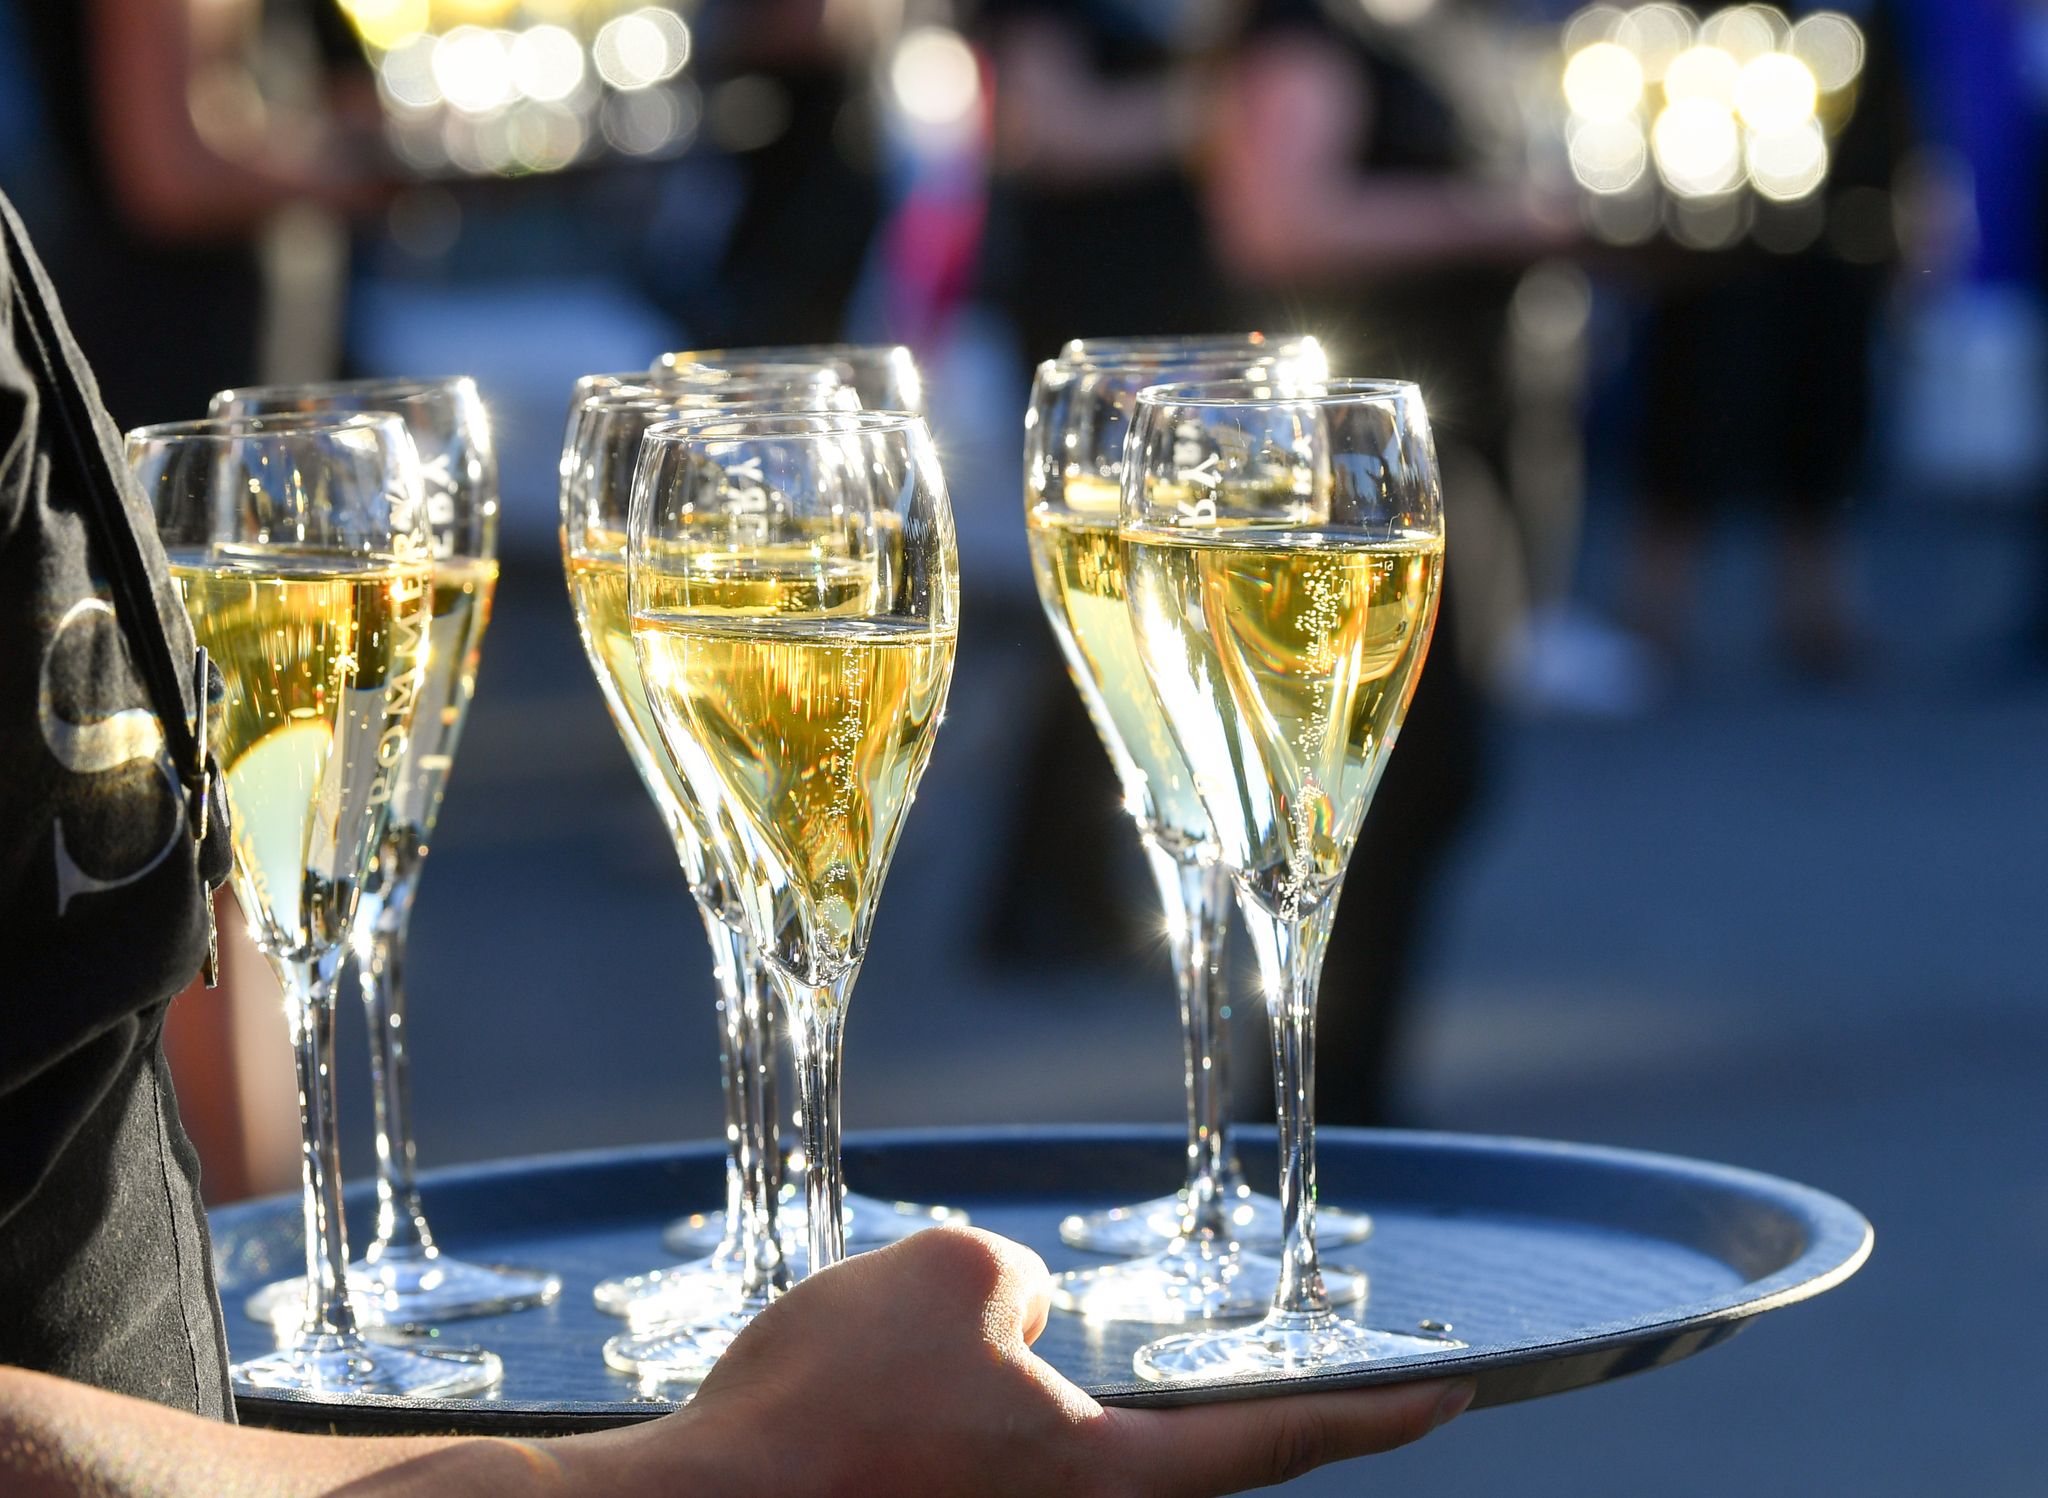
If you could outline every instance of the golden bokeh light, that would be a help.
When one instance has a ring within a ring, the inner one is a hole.
[[[1652,130],[1652,150],[1660,174],[1673,192],[1685,197],[1711,196],[1729,191],[1740,182],[1743,169],[1741,139],[1734,115],[1720,103],[1701,96],[1672,101],[1659,115]]]
[[[1793,130],[1813,118],[1819,90],[1811,70],[1796,57],[1772,51],[1752,60],[1741,69],[1736,88],[1736,107],[1747,127],[1762,134],[1775,134]]]
[[[1815,191],[1826,178],[1830,156],[1819,122],[1810,117],[1796,127],[1768,134],[1752,134],[1747,141],[1747,161],[1751,180],[1759,193],[1780,203],[1800,200]]]
[[[1614,40],[1634,56],[1646,81],[1654,83],[1662,80],[1672,60],[1689,47],[1694,40],[1694,23],[1690,14],[1673,3],[1654,3],[1640,6],[1628,13],[1616,30]]]
[[[388,51],[408,38],[426,31],[430,25],[431,13],[428,0],[343,0],[343,9],[364,42],[378,51]]]
[[[1671,61],[1663,81],[1667,101],[1672,105],[1688,102],[1707,102],[1726,112],[1734,110],[1741,66],[1731,54],[1715,46],[1699,45],[1686,50]]]
[[[1632,119],[1578,122],[1569,134],[1569,161],[1575,178],[1590,191],[1602,195],[1627,192],[1641,180],[1648,166],[1648,145],[1638,124]]]
[[[1740,65],[1775,50],[1782,37],[1788,36],[1790,28],[1783,15],[1773,8],[1759,5],[1743,5],[1722,10],[1707,18],[1700,27],[1700,42],[1727,53]]]
[[[1594,122],[1615,122],[1632,116],[1642,98],[1644,82],[1643,68],[1631,51],[1613,42],[1596,42],[1582,49],[1570,58],[1564,73],[1563,86],[1566,98],[1575,114]]]

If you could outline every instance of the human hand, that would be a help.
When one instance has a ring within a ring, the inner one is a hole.
[[[1048,1315],[1050,1280],[1039,1256],[1009,1240],[978,1230],[938,1228],[854,1259],[802,1284],[764,1313],[727,1353],[674,1425],[699,1459],[715,1449],[722,1492],[775,1494],[779,1498],[1002,1495],[1006,1498],[1200,1498],[1281,1482],[1328,1462],[1383,1451],[1417,1439],[1462,1411],[1472,1399],[1471,1383],[1439,1382],[1152,1410],[1102,1407],[1030,1350]]]

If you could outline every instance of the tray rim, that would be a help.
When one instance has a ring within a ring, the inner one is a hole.
[[[1582,1334],[1505,1351],[1483,1349],[1388,1361],[1373,1369],[1276,1381],[1167,1386],[1131,1382],[1088,1387],[1090,1395],[1106,1406],[1165,1407],[1471,1375],[1481,1379],[1476,1409],[1578,1388],[1675,1362],[1724,1340],[1762,1314],[1818,1296],[1852,1278],[1874,1250],[1874,1227],[1860,1211],[1832,1193],[1763,1171],[1657,1151],[1511,1135],[1330,1126],[1317,1137],[1359,1146],[1544,1160],[1687,1179],[1767,1200],[1799,1221],[1808,1233],[1802,1251],[1780,1268],[1728,1292],[1640,1317],[1587,1326]],[[237,1408],[249,1423],[297,1429],[342,1430],[354,1423],[393,1433],[458,1430],[487,1414],[493,1431],[549,1434],[606,1428],[657,1418],[677,1406],[656,1402],[567,1401],[557,1407],[362,1395],[339,1401],[280,1391],[262,1396],[237,1396]],[[1066,1123],[859,1131],[845,1136],[847,1152],[984,1145],[1156,1145],[1181,1142],[1185,1131],[1173,1125]],[[421,1171],[421,1190],[458,1181],[470,1186],[546,1171],[629,1167],[723,1154],[722,1140],[692,1140],[554,1152]],[[207,1213],[216,1237],[240,1223],[297,1209],[298,1192],[284,1192],[224,1205]],[[1486,1376],[1548,1366],[1559,1374],[1538,1386]],[[1614,1371],[1605,1365],[1630,1349],[1654,1352],[1638,1366]],[[1240,1139],[1271,1138],[1271,1125],[1237,1129]],[[373,1193],[373,1182],[349,1189],[350,1202]]]

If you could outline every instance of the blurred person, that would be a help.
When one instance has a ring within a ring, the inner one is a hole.
[[[1330,348],[1333,367],[1345,374],[1412,379],[1424,389],[1443,469],[1450,541],[1446,588],[1431,654],[1352,861],[1330,943],[1319,1008],[1318,1119],[1332,1124],[1381,1125],[1397,1117],[1400,1043],[1417,947],[1449,853],[1482,794],[1485,711],[1475,677],[1483,653],[1459,607],[1462,586],[1494,586],[1490,575],[1470,571],[1480,528],[1501,538],[1512,400],[1506,360],[1510,302],[1526,265],[1573,242],[1563,216],[1516,175],[1489,171],[1490,147],[1511,124],[1488,113],[1507,91],[1489,68],[1494,15],[1486,6],[1327,4],[1314,0],[1252,0],[1226,70],[1209,140],[1206,198],[1219,250],[1252,321],[1316,334]]]
[[[733,170],[736,205],[714,276],[690,289],[667,275],[657,261],[646,276],[646,292],[689,330],[691,342],[704,347],[823,343],[845,337],[847,313],[883,214],[883,197],[875,156],[869,68],[888,19],[872,0],[713,0],[693,20],[696,66],[706,91],[706,133]]]
[[[376,206],[385,190],[376,134],[341,110],[287,104],[263,91],[255,58],[264,18],[260,0],[0,0],[13,5],[39,90],[56,184],[48,220],[37,225],[76,317],[76,333],[95,366],[106,402],[122,426],[200,414],[213,391],[256,379],[266,306],[259,238],[281,209],[302,201],[351,212]]]
[[[1775,520],[1777,634],[1786,663],[1809,681],[1838,681],[1854,673],[1865,648],[1856,612],[1845,521],[1869,438],[1873,344],[1898,256],[1895,229],[1901,170],[1911,150],[1911,110],[1890,5],[1871,0],[1841,5],[1862,26],[1867,50],[1851,116],[1831,145],[1821,216],[1808,231],[1793,217],[1810,209],[1758,202],[1753,232],[1729,247],[1661,251],[1661,279],[1643,337],[1642,517],[1628,602],[1638,629],[1674,665],[1685,656],[1700,557],[1716,512],[1738,498],[1760,498]]]
[[[981,0],[972,27],[992,61],[995,79],[994,179],[985,274],[988,292],[1011,322],[1024,361],[1023,380],[1071,338],[1214,333],[1231,329],[1231,310],[1211,246],[1192,164],[1203,121],[1213,46],[1226,34],[1239,0]],[[1009,962],[1122,964],[1150,939],[1141,924],[1152,908],[1114,772],[1032,602],[1009,633],[1036,645],[1035,683],[1025,710],[1032,724],[984,939],[991,953]]]
[[[541,1441],[454,1437],[325,1438],[237,1428],[206,1218],[161,1043],[165,1013],[207,953],[206,892],[227,876],[227,829],[192,720],[204,709],[190,627],[115,429],[11,204],[0,196],[0,442],[14,458],[0,473],[0,799],[0,927],[9,938],[0,1001],[0,1488],[12,1498],[212,1498],[221,1494],[738,1494],[1216,1494],[1287,1479],[1319,1464],[1416,1440],[1469,1405],[1473,1384],[1444,1382],[1174,1410],[1104,1409],[1028,1351],[1049,1315],[1050,1278],[1036,1254],[987,1232],[937,1228],[805,1280],[743,1333],[682,1412],[627,1429]]]

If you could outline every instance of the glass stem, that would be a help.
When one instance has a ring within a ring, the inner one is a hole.
[[[1272,1313],[1316,1318],[1332,1313],[1322,1277],[1315,1238],[1316,1167],[1314,1134],[1315,1002],[1336,899],[1335,890],[1308,907],[1281,915],[1240,889],[1240,909],[1257,958],[1268,1009],[1275,1071],[1283,1240],[1281,1274]]]
[[[376,1235],[365,1256],[373,1264],[387,1255],[431,1258],[436,1252],[416,1184],[416,1147],[410,1115],[410,1089],[403,965],[415,883],[409,870],[399,873],[381,895],[363,894],[359,911],[357,956],[369,1038],[375,1132],[375,1152],[378,1165]]]
[[[740,958],[743,983],[740,1036],[742,1055],[737,1074],[742,1085],[740,1158],[745,1188],[740,1237],[742,1310],[754,1314],[790,1287],[793,1280],[783,1252],[778,1221],[782,1175],[777,1108],[777,1059],[772,1009],[760,965],[749,943],[743,943]]]
[[[721,1259],[740,1252],[746,1231],[747,1184],[743,1159],[748,1127],[746,1114],[747,1016],[749,986],[758,986],[758,978],[753,974],[751,944],[722,917],[713,903],[700,900],[699,910],[712,954],[720,1020],[719,1039],[720,1082],[725,1118],[726,1159],[724,1227],[716,1253]]]
[[[841,1062],[845,1005],[856,972],[850,968],[830,982],[813,985],[792,977],[777,967],[772,975],[785,1009],[799,1087],[804,1156],[809,1260],[806,1274],[815,1274],[841,1261],[845,1251],[843,1212],[844,1185],[840,1153],[841,1115]]]
[[[347,1295],[346,1271],[348,1255],[339,1164],[340,1148],[334,1097],[335,1023],[334,990],[341,954],[339,949],[321,958],[278,963],[286,994],[296,1053],[302,1135],[302,1177],[306,1257],[306,1299],[301,1338],[354,1337],[357,1327]]]
[[[1228,1208],[1237,1171],[1229,1134],[1228,1009],[1224,957],[1229,908],[1229,880],[1212,844],[1171,843],[1148,832],[1143,839],[1144,852],[1162,900],[1181,1007],[1187,1110],[1187,1171],[1180,1231],[1184,1237],[1229,1238],[1231,1230]]]

